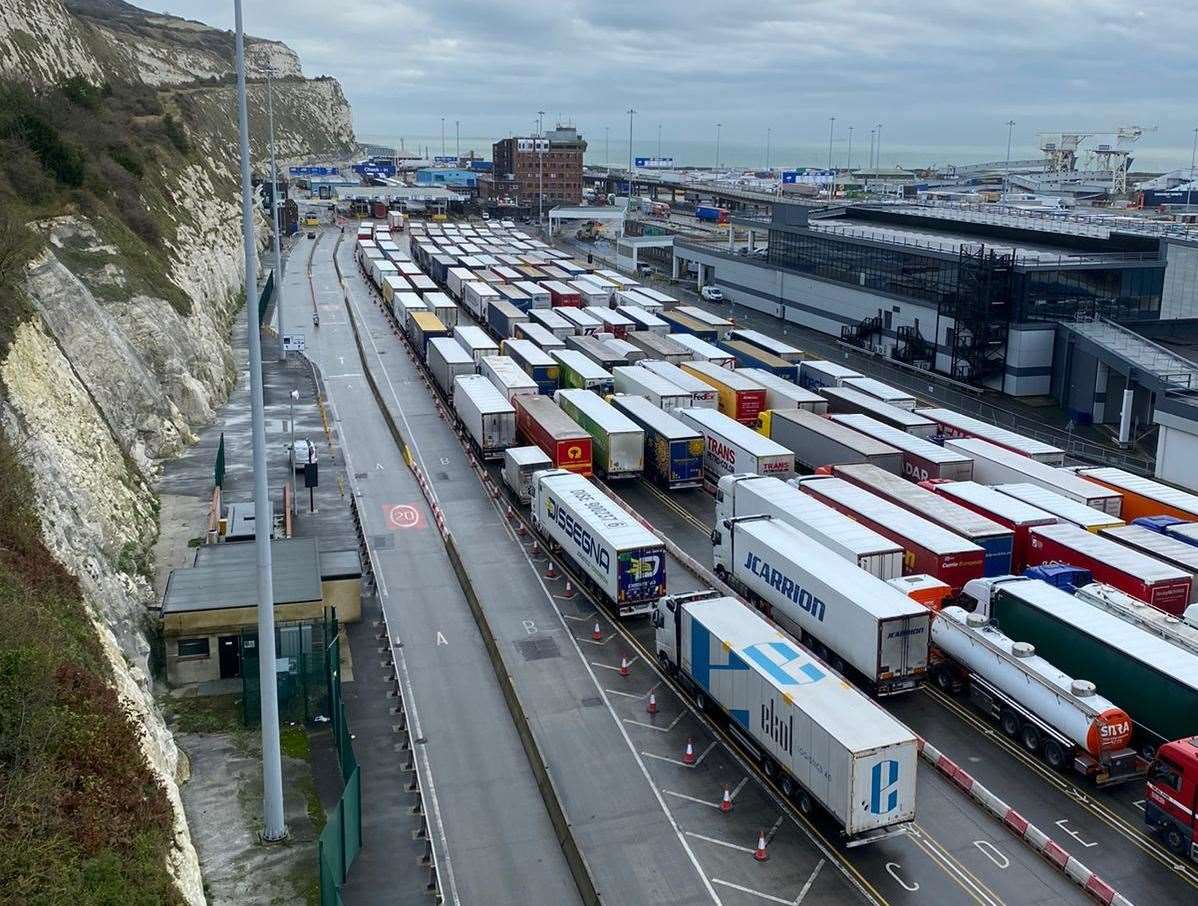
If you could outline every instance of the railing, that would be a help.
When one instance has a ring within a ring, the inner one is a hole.
[[[329,692],[332,732],[344,787],[342,795],[337,804],[326,816],[326,824],[318,839],[319,884],[321,906],[342,906],[340,890],[362,846],[361,771],[352,747],[353,737],[348,728],[345,705],[341,697],[340,650],[336,618],[331,621],[332,639],[325,652],[325,663]]]

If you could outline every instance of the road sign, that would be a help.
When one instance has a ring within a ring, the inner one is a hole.
[[[339,171],[337,167],[325,166],[293,166],[288,168],[290,176],[324,176],[337,175]]]
[[[671,157],[636,157],[634,160],[634,166],[639,169],[666,168],[666,169],[674,167],[674,159]]]
[[[283,347],[285,352],[304,352],[306,347],[304,334],[293,334],[291,335],[283,335]]]
[[[384,507],[388,528],[394,530],[403,529],[420,528],[424,527],[424,521],[421,512],[417,507],[407,504],[398,504],[394,505],[388,505]]]

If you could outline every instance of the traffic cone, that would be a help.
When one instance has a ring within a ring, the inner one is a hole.
[[[619,670],[619,676],[626,677],[630,676],[630,670],[628,661],[626,657],[622,657],[622,661]]]
[[[757,848],[754,854],[754,859],[760,862],[764,862],[768,860],[768,854],[766,848],[766,843],[764,833],[760,831]]]
[[[516,530],[517,535],[522,537],[527,534],[527,530],[523,522],[518,522]]]
[[[563,597],[568,598],[572,598],[575,594],[575,590],[570,580],[567,579],[563,593]]]
[[[695,764],[695,757],[692,738],[688,738],[682,760],[683,765],[691,765]]]
[[[531,551],[531,556],[535,558],[540,555],[540,550],[538,542],[534,539]]]
[[[550,559],[545,573],[545,577],[551,579],[557,578],[557,574],[554,562]]]
[[[647,705],[647,712],[651,715],[656,714],[658,710],[655,695],[651,692]]]
[[[506,508],[506,515],[508,519],[514,519],[514,511],[512,506],[509,503]]]
[[[733,804],[730,791],[726,786],[720,806],[721,813],[729,813],[732,809]]]
[[[602,638],[602,636],[599,622],[596,622],[592,634],[592,639],[595,641],[600,641]]]

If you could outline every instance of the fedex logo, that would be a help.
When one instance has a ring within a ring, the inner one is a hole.
[[[898,785],[899,775],[899,763],[895,760],[890,759],[876,762],[871,769],[871,778],[870,785],[871,789],[869,811],[876,815],[886,814],[897,808],[899,803]]]

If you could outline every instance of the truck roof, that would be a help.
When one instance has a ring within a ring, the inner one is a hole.
[[[729,441],[754,456],[782,456],[793,457],[793,453],[788,449],[716,409],[706,408],[687,408],[677,410],[678,416],[685,422],[693,422]]]
[[[911,731],[877,704],[832,672],[829,667],[740,601],[731,597],[721,597],[684,605],[701,626],[718,638],[732,657],[767,681],[782,696],[794,702],[832,736],[854,753],[914,740]]]
[[[527,465],[544,464],[546,469],[553,468],[552,460],[540,447],[533,445],[506,448],[504,452],[505,457],[510,459],[518,465],[522,466]]]
[[[930,407],[917,409],[916,412],[939,423],[952,426],[968,434],[974,434],[979,437],[1020,452],[1028,456],[1064,454],[1059,448],[1053,446],[947,408]]]
[[[1084,468],[1077,472],[1081,477],[1124,491],[1136,494],[1190,513],[1198,514],[1198,496],[1142,476],[1135,475],[1114,467]]]
[[[768,389],[783,393],[795,400],[816,403],[824,402],[824,398],[818,394],[801,387],[795,383],[763,369],[748,367],[736,369],[741,373]]]
[[[862,376],[845,378],[845,386],[868,394],[886,402],[901,400],[914,402],[915,398],[913,393],[899,389],[871,377]]]
[[[771,418],[787,420],[798,424],[804,428],[818,433],[865,456],[874,456],[900,453],[897,449],[871,436],[808,410],[794,409],[772,410]]]
[[[556,391],[556,396],[574,406],[582,413],[594,421],[600,428],[609,433],[634,433],[643,436],[643,429],[624,414],[610,405],[597,394],[589,389],[568,388]]]
[[[1198,547],[1166,534],[1153,531],[1142,526],[1134,525],[1112,526],[1101,530],[1100,537],[1106,537],[1176,565],[1186,571],[1198,574]]]
[[[1094,638],[1106,647],[1114,649],[1159,671],[1167,673],[1178,682],[1198,691],[1198,657],[1140,627],[1098,608],[1038,579],[1012,577],[991,581],[991,588],[1002,591]],[[1102,677],[1089,678],[1101,687]]]
[[[696,375],[699,379],[709,383],[713,381],[726,386],[735,391],[765,390],[762,386],[746,376],[736,371],[705,360],[694,360],[682,363],[682,369]]]
[[[993,486],[995,491],[1022,501],[1072,523],[1089,528],[1099,526],[1114,526],[1124,524],[1123,520],[1092,507],[1032,483],[1007,483]]]
[[[542,483],[550,487],[554,493],[573,502],[570,512],[573,517],[587,525],[595,535],[618,550],[628,550],[663,545],[662,540],[614,502],[587,478],[572,472],[557,471],[542,478]]]
[[[924,439],[916,437],[902,430],[883,423],[864,414],[838,414],[829,416],[830,419],[873,437],[893,447],[935,463],[943,464],[970,461],[970,457],[958,451],[950,450]]]
[[[646,359],[637,364],[665,378],[678,387],[688,392],[693,393],[697,391],[708,393],[712,393],[715,388],[676,365],[662,360]],[[683,336],[674,333],[672,337]]]
[[[955,438],[944,441],[946,446],[972,458],[984,458],[1022,473],[1033,483],[1042,483],[1050,487],[1069,491],[1085,499],[1121,498],[1122,494],[1094,482],[1088,481],[1067,470],[1043,463],[993,443],[975,438]]]
[[[734,357],[730,353],[701,338],[686,332],[670,333],[670,335],[675,341],[685,346],[704,359],[715,359],[728,360]],[[658,313],[659,317],[665,320],[670,312]]]
[[[863,376],[859,373],[852,369],[835,362],[827,360],[806,360],[801,363],[802,368],[821,372],[830,376],[838,378],[859,377]]]
[[[473,364],[473,358],[453,337],[435,337],[430,340],[429,345],[438,351],[447,364]]]
[[[1022,500],[1005,494],[994,488],[972,481],[951,481],[937,484],[936,491],[949,498],[971,503],[1019,525],[1053,522],[1057,519],[1056,515],[1027,503]]]
[[[800,488],[835,501],[895,531],[937,554],[982,553],[983,549],[978,545],[927,519],[843,479],[832,477],[819,476],[800,480]]]
[[[661,395],[690,398],[690,393],[672,382],[668,379],[650,370],[639,365],[631,365],[627,366],[618,366],[612,369],[613,377],[623,375],[637,382],[653,393]]]
[[[1030,532],[1033,537],[1039,535],[1150,583],[1188,578],[1191,574],[1102,535],[1087,531],[1071,523],[1057,523],[1059,524],[1033,527]]]
[[[613,375],[582,352],[575,349],[555,349],[550,351],[550,355],[563,365],[567,366],[585,379],[611,379]]]
[[[656,432],[670,440],[701,440],[703,435],[691,426],[686,424],[655,405],[645,397],[633,394],[615,394],[610,401],[613,407],[624,410],[647,424]]]
[[[901,426],[901,430],[908,432],[914,429],[931,428],[935,427],[935,422],[927,418],[884,401],[867,392],[847,386],[840,387],[820,387],[820,394],[830,400],[841,400],[851,405],[857,406]]]
[[[529,339],[504,339],[502,347],[504,351],[519,356],[531,366],[553,366],[559,364],[538,345]]]
[[[892,499],[914,512],[967,538],[988,537],[999,535],[1010,536],[1011,530],[1000,524],[914,483],[871,464],[847,464],[834,466],[834,474],[843,475],[888,499]]]

